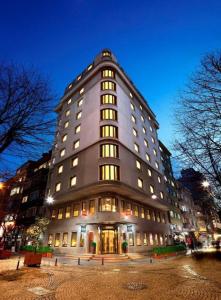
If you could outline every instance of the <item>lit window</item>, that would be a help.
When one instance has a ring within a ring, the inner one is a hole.
[[[148,116],[148,119],[151,120],[151,118],[152,117]]]
[[[139,188],[143,188],[143,180],[139,178],[138,179],[137,184]]]
[[[77,106],[78,105],[79,108],[83,103],[83,99],[80,99],[78,102]]]
[[[134,216],[138,217],[139,215],[138,206],[136,204],[134,207]]]
[[[74,204],[73,209],[73,215],[74,217],[78,217],[79,216],[80,208],[79,202],[78,204]]]
[[[145,156],[147,161],[150,162],[150,158],[149,154],[146,153]]]
[[[89,65],[87,69],[88,71],[92,69],[93,65],[92,63],[91,65]]]
[[[58,211],[58,219],[62,219],[63,217],[63,208],[59,208]]]
[[[144,126],[142,129],[144,134],[146,134],[146,128]]]
[[[68,106],[72,101],[71,97],[67,102]]]
[[[155,144],[155,140],[153,136],[152,135],[151,139],[154,144]]]
[[[101,144],[100,151],[100,156],[103,157],[112,157],[116,158],[119,157],[118,149],[118,145],[112,144],[103,144],[102,146]]]
[[[145,138],[144,140],[144,144],[146,148],[147,147],[148,149],[149,145],[148,142]]]
[[[159,165],[158,162],[155,162],[155,165],[157,169],[159,169]]]
[[[129,244],[130,246],[134,246],[134,233],[133,232],[129,232],[129,236],[128,241],[129,239]]]
[[[132,115],[131,114],[131,119],[133,123],[136,123],[136,118]]]
[[[62,142],[65,142],[67,139],[67,134],[65,134],[62,138]]]
[[[71,237],[71,247],[76,247],[77,245],[77,232],[72,232]]]
[[[155,156],[157,156],[157,152],[156,149],[153,149],[153,152]]]
[[[141,164],[137,159],[136,161],[136,167],[139,169],[141,169]]]
[[[60,165],[58,168],[58,174],[61,174],[63,171],[63,165]]]
[[[100,180],[119,180],[120,178],[119,170],[119,166],[113,165],[104,165],[100,166]]]
[[[163,151],[161,147],[159,145],[159,150],[162,152]]]
[[[138,133],[137,135],[137,130],[133,128],[133,135],[137,137]]]
[[[153,129],[151,125],[150,127],[150,131],[153,132]]]
[[[84,216],[88,215],[87,214],[86,203],[84,202],[82,202],[82,210],[81,214]]]
[[[149,168],[148,170],[148,174],[151,178],[152,174],[152,172]]]
[[[146,213],[146,217],[149,221],[151,218],[150,211],[151,210],[147,209]]]
[[[103,78],[108,77],[114,78],[115,76],[115,74],[113,70],[109,69],[106,69],[102,71],[102,76]]]
[[[105,94],[101,96],[101,102],[102,106],[104,104],[111,104],[116,105],[117,103],[116,96],[114,95],[109,94]]]
[[[79,124],[76,128],[75,126],[75,134],[79,133],[81,128],[81,126]]]
[[[83,88],[79,91],[79,92],[81,96],[84,92],[84,88]]]
[[[61,183],[59,183],[61,182],[57,183],[55,187],[55,191],[57,192],[61,190]]]
[[[63,149],[60,151],[60,157],[63,157],[65,155],[66,151],[67,150]]]
[[[164,199],[164,193],[162,192],[160,192],[160,198],[163,199]]]
[[[60,245],[60,233],[56,233],[55,236],[55,241],[54,245],[55,247],[59,247]]]
[[[135,142],[134,144],[134,150],[137,152],[139,152],[139,147]]]
[[[74,158],[72,160],[72,167],[74,167],[78,165],[78,157]]]
[[[131,108],[134,112],[135,111],[135,107],[133,103],[130,103]]]
[[[80,140],[78,140],[74,142],[74,144],[73,148],[75,149],[79,148],[80,144]]]
[[[63,233],[62,246],[63,247],[67,247],[68,245],[68,233]]]
[[[140,212],[141,218],[144,218],[145,217],[144,208],[142,206]]]
[[[141,118],[142,122],[144,122],[144,118],[141,114]]]
[[[101,90],[112,90],[116,91],[116,84],[114,82],[110,81],[105,81],[101,82]]]
[[[66,117],[70,115],[70,110],[67,110],[65,114]]]
[[[77,78],[77,82],[78,81],[80,80],[82,76],[80,74]]]
[[[143,108],[140,104],[140,108],[142,112]]]
[[[161,183],[161,178],[162,177],[158,176],[158,182]]]
[[[71,208],[72,207],[68,206],[66,208],[65,214],[65,218],[70,218],[71,214]]]
[[[72,84],[69,84],[68,88],[70,89],[72,86]]]
[[[111,55],[112,54],[108,51],[103,51],[102,54],[103,57],[110,57]]]
[[[28,200],[28,196],[24,196],[22,199],[22,203],[26,203]]]
[[[89,214],[92,215],[95,213],[95,201],[94,200],[90,200],[89,205]]]
[[[142,233],[138,232],[136,234],[136,242],[137,246],[141,246],[141,234]]]
[[[104,125],[106,126],[101,126],[101,133],[100,131],[101,137],[109,137],[118,138],[118,128],[114,126],[110,125]]]
[[[154,194],[152,193],[154,193],[154,188],[151,184],[150,187],[150,193]]]
[[[148,245],[147,240],[147,233],[144,233],[143,236],[143,243],[144,245]]]
[[[77,181],[77,177],[75,176],[74,176],[70,178],[70,185],[71,187],[76,185]]]
[[[52,246],[53,242],[53,234],[49,234],[48,237],[48,246]]]
[[[117,111],[112,109],[105,109],[101,110],[101,120],[117,120]]]
[[[69,125],[69,121],[66,121],[64,124],[64,128],[67,128]]]
[[[111,198],[107,197],[109,198],[101,198],[99,201],[99,211],[103,211],[116,212],[117,210],[117,199],[113,197]]]
[[[150,245],[153,245],[154,244],[153,237],[153,236],[150,232],[149,237]]]
[[[82,111],[81,111],[76,114],[76,118],[77,120],[81,118],[82,114]]]

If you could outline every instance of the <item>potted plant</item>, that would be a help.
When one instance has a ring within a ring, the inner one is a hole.
[[[96,254],[96,242],[92,241],[91,246],[93,255],[94,254]]]
[[[49,223],[50,222],[48,218],[42,217],[44,218],[36,218],[36,222],[29,227],[26,232],[26,237],[27,235],[28,239],[32,241],[32,247],[29,247],[29,250],[25,254],[24,264],[28,266],[40,266],[42,257],[41,247],[39,247],[40,243],[40,239],[41,235],[45,232]],[[26,250],[28,250],[28,249],[27,247]]]
[[[128,245],[127,241],[123,241],[122,246],[122,250],[124,254],[126,254],[128,250]]]

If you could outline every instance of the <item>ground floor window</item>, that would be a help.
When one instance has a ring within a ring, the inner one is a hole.
[[[158,236],[159,235],[155,234],[155,244],[158,245],[159,244],[158,240]]]
[[[131,233],[129,233],[129,246],[134,246],[134,235],[131,231]]]
[[[142,233],[138,232],[136,234],[136,242],[137,246],[141,246],[141,234]]]
[[[81,233],[80,236],[80,247],[84,247],[85,240],[84,233]]]
[[[54,246],[57,247],[61,246],[60,245],[60,233],[56,233],[55,236],[55,242]]]
[[[51,246],[52,246],[53,242],[53,234],[49,234],[48,237],[48,245]]]
[[[149,235],[150,245],[153,245],[154,243],[153,239],[153,235],[150,233]]]
[[[159,237],[161,246],[162,245],[164,244],[163,239],[163,235],[160,234]]]
[[[63,247],[67,247],[68,245],[68,233],[63,233],[63,237],[62,244]]]
[[[143,236],[143,241],[144,245],[145,245],[149,244],[147,242],[147,233],[144,233]]]
[[[76,247],[77,245],[77,232],[72,232],[71,237],[71,247]]]

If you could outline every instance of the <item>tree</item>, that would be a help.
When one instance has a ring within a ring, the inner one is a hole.
[[[199,68],[190,79],[184,90],[181,94],[175,111],[176,125],[177,134],[174,144],[178,159],[179,159],[188,167],[195,167],[206,176],[213,186],[217,188],[220,192],[221,186],[221,52],[216,52],[205,56],[202,60]]]
[[[33,69],[11,64],[0,63],[0,154],[7,153],[14,156],[23,156],[28,154],[29,158],[36,152],[42,151],[41,146],[45,146],[49,143],[48,136],[52,136],[54,123],[53,108],[53,96],[47,79],[43,77],[40,73]]]
[[[33,244],[38,247],[40,242],[41,235],[46,231],[47,227],[50,222],[49,218],[43,217],[41,218],[36,218],[36,219],[35,223],[30,226],[27,230],[26,232],[26,236],[31,240],[32,240]]]

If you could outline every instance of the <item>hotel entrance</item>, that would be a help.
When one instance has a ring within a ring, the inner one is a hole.
[[[103,226],[101,230],[101,253],[104,254],[112,254],[117,253],[117,246],[118,242],[117,237],[117,229],[113,226]]]

